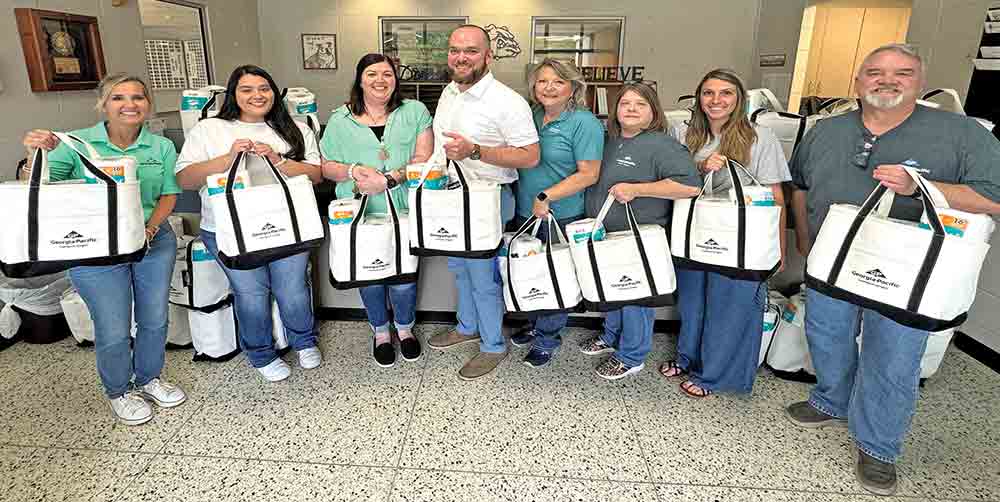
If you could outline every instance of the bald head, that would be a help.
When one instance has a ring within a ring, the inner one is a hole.
[[[462,31],[468,33],[474,33],[481,37],[481,48],[487,50],[491,47],[491,39],[487,31],[480,26],[472,24],[467,24],[458,27],[453,31],[449,40],[454,37],[457,32]]]

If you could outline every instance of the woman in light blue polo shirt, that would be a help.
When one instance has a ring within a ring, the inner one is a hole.
[[[333,111],[320,142],[320,149],[324,159],[323,176],[336,182],[337,199],[350,198],[356,193],[380,194],[388,189],[394,205],[399,211],[408,208],[404,169],[407,164],[423,162],[431,156],[434,144],[431,116],[422,102],[402,98],[397,87],[398,71],[390,58],[380,54],[368,54],[359,60],[348,103]],[[375,285],[358,288],[373,332],[373,356],[378,366],[391,367],[395,362],[395,349],[393,345],[387,299],[392,306],[393,320],[404,360],[415,361],[421,357],[421,346],[411,329],[415,321],[417,286],[416,282],[389,286]],[[383,213],[388,211],[384,197],[371,197],[368,203],[366,214]]]
[[[114,415],[126,425],[139,425],[150,420],[154,414],[146,399],[164,409],[180,405],[187,398],[182,390],[161,378],[167,332],[169,288],[175,260],[176,237],[166,220],[174,208],[177,194],[181,192],[173,175],[177,155],[173,144],[164,137],[153,135],[142,126],[152,108],[152,101],[145,83],[136,76],[117,74],[106,77],[99,85],[100,96],[96,108],[106,119],[90,128],[73,131],[74,135],[89,143],[102,157],[125,156],[135,157],[146,226],[148,252],[140,262],[103,266],[74,267],[68,273],[88,308],[95,325],[95,346],[97,369]],[[31,155],[38,147],[49,151],[48,162],[51,180],[84,179],[84,169],[78,155],[49,131],[35,130],[27,134],[23,142]],[[138,329],[133,348],[130,335],[133,308]]]
[[[574,64],[546,57],[528,76],[535,123],[539,135],[541,152],[539,164],[533,169],[520,170],[517,186],[517,227],[532,216],[544,217],[551,211],[561,228],[584,217],[584,190],[598,181],[604,145],[604,126],[586,107],[584,78]],[[560,331],[567,325],[568,313],[557,313],[535,317],[532,328],[514,335],[511,340],[515,346],[532,345],[523,362],[532,367],[539,367],[547,364],[561,344]],[[543,225],[539,231],[539,239],[548,239],[547,227]]]

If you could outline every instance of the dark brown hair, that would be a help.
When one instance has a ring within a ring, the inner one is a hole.
[[[382,54],[370,53],[361,58],[356,67],[355,78],[350,91],[350,100],[346,103],[353,114],[359,116],[363,115],[366,111],[365,107],[363,91],[361,86],[362,74],[369,66],[383,62],[388,63],[392,70],[395,78],[394,88],[389,100],[386,104],[386,112],[390,113],[401,106],[403,99],[399,91],[399,73],[396,65],[391,58]]]

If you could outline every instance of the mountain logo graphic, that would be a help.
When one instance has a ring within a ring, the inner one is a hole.
[[[536,288],[531,288],[528,293],[531,294],[535,294],[540,292],[541,291]]]
[[[438,233],[444,234],[448,234],[449,232],[443,227],[438,230]]]
[[[628,282],[632,282],[632,279],[626,275],[623,275],[619,282],[625,283]]]
[[[867,271],[866,274],[867,274],[877,278],[884,279],[886,279],[886,277],[878,268]]]
[[[718,243],[712,239],[711,238],[705,242],[706,245],[711,246],[718,246]]]
[[[63,238],[66,239],[76,239],[81,238],[84,236],[83,235],[75,231],[71,231]]]
[[[375,259],[372,263],[374,265],[383,265],[384,263],[383,261],[379,259]]]
[[[266,223],[261,229],[261,231],[269,231],[274,230],[277,228],[275,226],[270,223]]]

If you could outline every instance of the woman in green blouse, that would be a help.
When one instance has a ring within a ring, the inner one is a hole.
[[[402,99],[397,88],[398,72],[391,59],[381,54],[367,54],[358,62],[349,102],[332,112],[320,143],[321,154],[325,160],[322,167],[324,177],[337,182],[336,193],[338,199],[351,198],[355,193],[380,194],[391,184],[396,186],[389,191],[396,210],[406,210],[407,202],[404,168],[408,164],[426,161],[433,151],[432,119],[426,107],[419,101]],[[402,357],[408,361],[415,361],[421,356],[421,345],[411,331],[415,318],[417,283],[386,286],[378,285],[358,288],[374,333],[373,356],[381,367],[391,367],[395,362],[387,300],[391,301],[393,315]],[[371,197],[365,213],[387,213],[387,208],[384,197]]]

